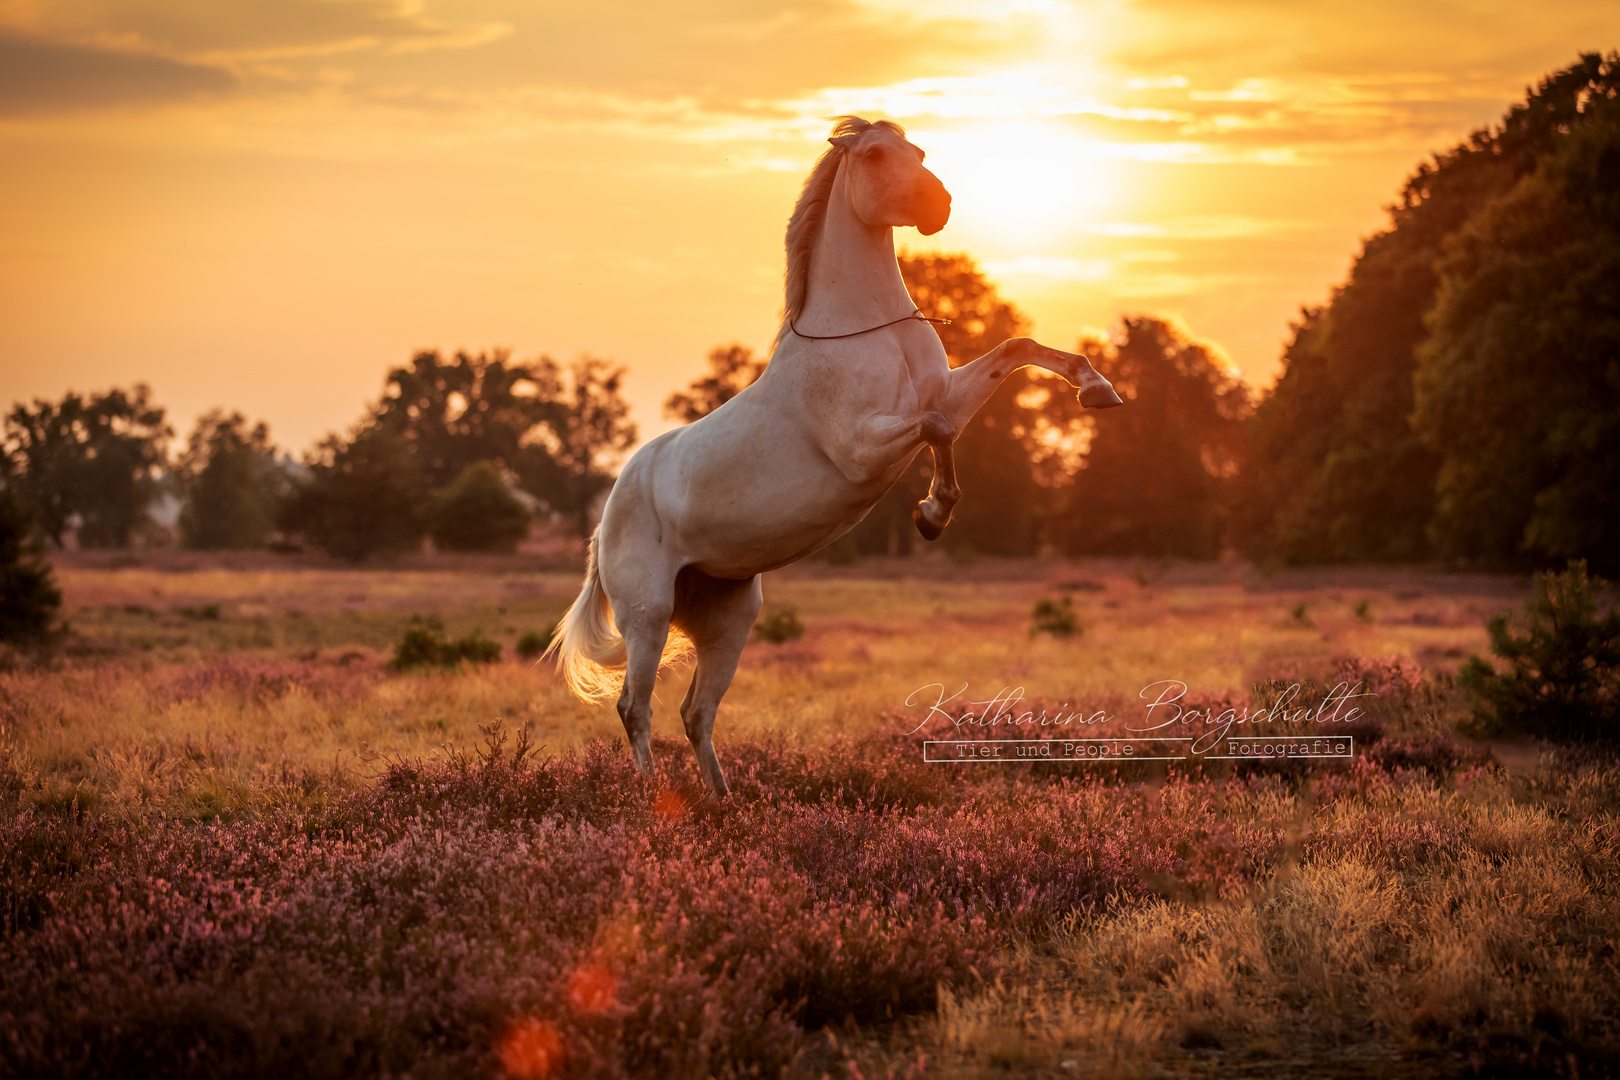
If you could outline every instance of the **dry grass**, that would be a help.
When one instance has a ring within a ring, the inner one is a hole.
[[[998,975],[944,986],[932,1012],[821,1028],[788,1067],[793,1075],[909,1076],[1406,1075],[1608,1075],[1616,1066],[1620,768],[1605,758],[1520,750],[1511,772],[1445,740],[1461,708],[1443,675],[1485,645],[1484,616],[1517,603],[1527,584],[1516,580],[1347,571],[1262,578],[1240,567],[985,562],[968,569],[924,560],[839,570],[815,565],[767,581],[768,601],[794,605],[808,630],[798,642],[750,645],[716,727],[721,756],[810,753],[838,738],[893,738],[923,714],[905,699],[931,683],[981,699],[1014,685],[1041,701],[1118,708],[1151,681],[1176,677],[1204,696],[1242,700],[1258,678],[1323,672],[1334,656],[1408,657],[1430,672],[1421,695],[1385,710],[1386,746],[1345,771],[1214,780],[1194,788],[1116,781],[1117,800],[1074,801],[1073,812],[1134,814],[1073,820],[1073,829],[1164,839],[1155,822],[1207,820],[1169,875],[1137,868],[1145,892],[994,931]],[[580,706],[548,669],[512,661],[454,674],[394,674],[383,661],[413,614],[437,614],[453,636],[477,627],[507,646],[557,619],[578,587],[576,574],[493,563],[470,570],[243,569],[64,566],[60,572],[77,641],[51,669],[0,673],[0,756],[20,775],[22,813],[61,819],[251,821],[293,810],[316,813],[366,789],[388,760],[443,757],[445,745],[470,746],[496,717],[556,753],[621,736],[613,708]],[[1061,816],[1067,803],[1011,784],[1039,777],[1021,765],[975,784],[964,810],[921,805],[880,812],[870,827],[910,838],[949,834],[953,814],[1013,836],[1025,802]],[[1083,632],[1067,640],[1029,634],[1036,600],[1071,595]],[[660,682],[654,730],[675,741],[685,669]],[[981,836],[980,874],[1017,873],[995,862],[995,836]],[[969,782],[935,770],[904,783],[950,786]]]
[[[418,755],[477,741],[479,724],[501,717],[553,751],[619,735],[612,704],[589,707],[574,701],[548,668],[516,662],[512,648],[520,635],[552,626],[577,591],[576,573],[488,568],[482,572],[214,568],[205,563],[184,573],[142,566],[61,568],[68,616],[79,636],[68,658],[52,670],[0,673],[0,706],[9,709],[11,738],[51,791],[108,809],[158,805],[178,814],[245,804],[265,777],[324,768],[365,752]],[[798,642],[750,645],[717,726],[720,738],[784,733],[800,741],[893,729],[909,695],[933,683],[972,700],[1022,685],[1031,699],[1101,706],[1131,701],[1145,684],[1174,677],[1209,695],[1242,695],[1255,679],[1343,654],[1416,656],[1440,667],[1484,646],[1483,615],[1502,604],[1513,583],[1471,578],[1450,595],[1420,578],[1273,589],[1234,566],[1162,568],[1046,563],[958,568],[922,561],[879,565],[879,572],[912,571],[915,579],[853,576],[816,567],[768,581],[769,600],[795,605],[808,630]],[[506,646],[507,662],[461,676],[388,674],[382,664],[413,614],[438,614],[452,637],[479,628]],[[1072,595],[1083,632],[1074,638],[1030,637],[1030,612],[1038,598]],[[676,668],[662,679],[655,706],[655,732],[681,738],[677,710],[690,669]],[[244,664],[274,667],[262,677],[229,669]],[[1291,614],[1303,602],[1311,614],[1308,628]],[[217,604],[218,619],[198,615]]]

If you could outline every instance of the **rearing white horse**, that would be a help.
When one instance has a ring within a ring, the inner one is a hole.
[[[705,781],[716,797],[728,791],[712,742],[713,723],[762,604],[760,576],[824,548],[858,523],[903,473],[924,444],[933,448],[936,466],[930,493],[914,515],[925,538],[937,538],[959,497],[950,448],[956,436],[1011,371],[1030,364],[1052,371],[1079,388],[1083,406],[1105,408],[1122,402],[1085,358],[1017,337],[952,371],[939,338],[913,305],[897,265],[892,229],[912,225],[928,236],[941,230],[950,215],[950,196],[897,124],[837,117],[828,149],[810,173],[788,225],[785,317],[769,363],[760,379],[708,416],[650,441],[632,456],[613,487],[590,547],[583,587],[549,647],[574,693],[589,701],[614,694],[639,772],[651,774],[651,698],[659,668],[692,647],[697,667],[680,712]]]

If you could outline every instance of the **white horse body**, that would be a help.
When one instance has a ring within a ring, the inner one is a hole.
[[[1081,389],[1082,403],[1099,408],[1120,400],[1083,357],[1015,338],[953,372],[937,334],[917,318],[894,257],[893,227],[907,225],[938,232],[949,215],[949,197],[896,125],[844,117],[834,129],[833,147],[813,171],[790,224],[787,316],[770,361],[760,379],[710,415],[649,442],[632,457],[614,485],[592,544],[584,588],[564,619],[551,648],[576,694],[592,700],[620,690],[619,707],[639,770],[650,772],[651,694],[659,667],[685,647],[669,638],[671,625],[696,648],[696,672],[680,711],[706,781],[716,796],[727,790],[712,744],[713,719],[762,604],[759,575],[819,551],[857,524],[901,475],[925,443],[935,449],[936,475],[929,499],[919,507],[919,529],[932,540],[947,523],[957,496],[949,443],[1012,369],[1031,364],[1056,372]],[[622,689],[614,675],[624,665]]]

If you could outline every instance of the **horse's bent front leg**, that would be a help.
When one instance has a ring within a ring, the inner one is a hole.
[[[1079,390],[1079,402],[1086,408],[1106,409],[1123,403],[1108,381],[1098,374],[1085,356],[1049,348],[1027,338],[1014,338],[1004,342],[981,357],[951,371],[948,396],[941,410],[951,425],[961,431],[1011,372],[1025,366],[1036,366],[1057,374]]]
[[[932,451],[934,467],[928,498],[919,504],[913,514],[919,533],[928,541],[936,540],[950,521],[954,507],[960,499],[961,493],[955,472],[953,443],[956,433],[944,416],[936,412],[927,412],[920,418],[919,432]]]

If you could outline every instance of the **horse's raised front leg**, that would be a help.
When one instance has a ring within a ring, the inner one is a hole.
[[[941,411],[954,429],[960,432],[1011,372],[1025,366],[1035,366],[1057,374],[1079,390],[1079,402],[1086,408],[1104,409],[1124,404],[1110,383],[1094,370],[1087,357],[1046,347],[1028,338],[1013,338],[1003,343],[977,359],[951,371],[948,395]]]
[[[918,505],[913,514],[919,533],[928,541],[936,540],[948,524],[961,495],[955,471],[953,442],[957,433],[945,417],[937,412],[927,412],[920,418],[919,429],[922,437],[932,450],[934,468],[928,497]]]

